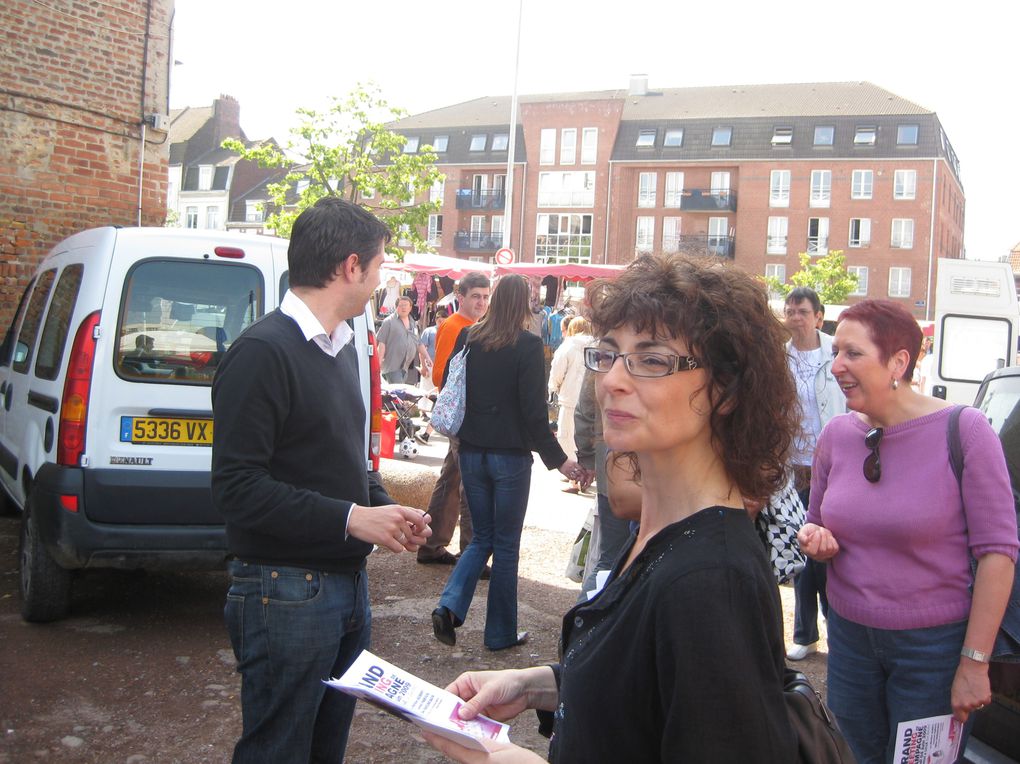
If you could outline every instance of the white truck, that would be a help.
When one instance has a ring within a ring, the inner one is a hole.
[[[1018,332],[1020,328],[1020,313],[1013,273],[1008,263],[950,259],[938,259],[934,349],[930,386],[931,394],[955,403],[972,405],[980,384],[986,375],[998,368],[1016,365]]]

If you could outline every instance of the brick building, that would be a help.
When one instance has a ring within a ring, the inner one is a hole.
[[[0,24],[4,41],[0,51],[0,186],[0,322],[5,328],[38,260],[58,241],[76,231],[102,225],[160,225],[164,222],[168,148],[162,120],[145,121],[151,115],[168,114],[170,27],[174,0],[105,0],[102,4],[56,0],[41,4],[30,0],[5,0],[0,6]]]
[[[524,96],[519,101],[511,202],[506,193],[510,97],[487,97],[411,116],[392,126],[410,139],[405,152],[430,143],[438,153],[446,184],[428,191],[444,203],[429,225],[428,236],[441,254],[489,260],[502,241],[507,204],[511,204],[511,244],[521,261],[625,263],[642,251],[678,251],[729,258],[750,272],[785,279],[799,268],[798,253],[821,255],[832,249],[842,249],[860,284],[856,296],[899,298],[921,319],[933,298],[936,257],[963,257],[964,201],[957,157],[935,113],[867,82],[649,89],[645,77],[634,77],[628,90]]]

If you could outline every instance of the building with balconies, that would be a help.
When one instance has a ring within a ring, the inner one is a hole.
[[[446,181],[428,192],[443,205],[429,223],[429,239],[441,254],[488,261],[502,244],[505,225],[519,262],[624,264],[643,251],[671,251],[728,259],[750,272],[783,280],[800,268],[798,255],[822,256],[833,249],[842,249],[859,285],[854,297],[888,297],[900,300],[922,319],[934,296],[934,263],[938,257],[962,257],[965,201],[957,158],[935,112],[867,82],[649,89],[646,76],[635,76],[629,89],[519,97],[514,158],[508,165],[510,97],[486,97],[404,118],[390,126],[416,143],[435,147]]]

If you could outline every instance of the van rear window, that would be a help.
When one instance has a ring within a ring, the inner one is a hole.
[[[264,313],[264,283],[259,270],[247,265],[178,260],[150,260],[139,263],[128,273],[117,328],[118,345],[114,360],[118,375],[131,381],[209,385],[222,356],[241,332]]]

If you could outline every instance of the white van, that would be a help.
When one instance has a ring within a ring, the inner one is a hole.
[[[984,377],[998,368],[1016,365],[1016,358],[1020,312],[1012,270],[1008,263],[949,259],[939,259],[934,337],[934,358],[930,382],[932,395],[960,404],[971,404]]]
[[[94,567],[196,570],[224,567],[227,544],[222,519],[212,506],[210,487],[212,430],[211,383],[220,358],[242,331],[268,309],[276,308],[287,287],[287,240],[208,231],[104,227],[75,234],[56,246],[42,261],[21,300],[0,352],[0,483],[12,504],[23,511],[20,561],[24,619],[31,621],[55,620],[67,614],[73,570]],[[352,321],[360,357],[372,357],[371,368],[361,368],[361,389],[376,432],[366,423],[366,470],[379,469],[379,376],[374,354],[374,325],[367,311]]]

